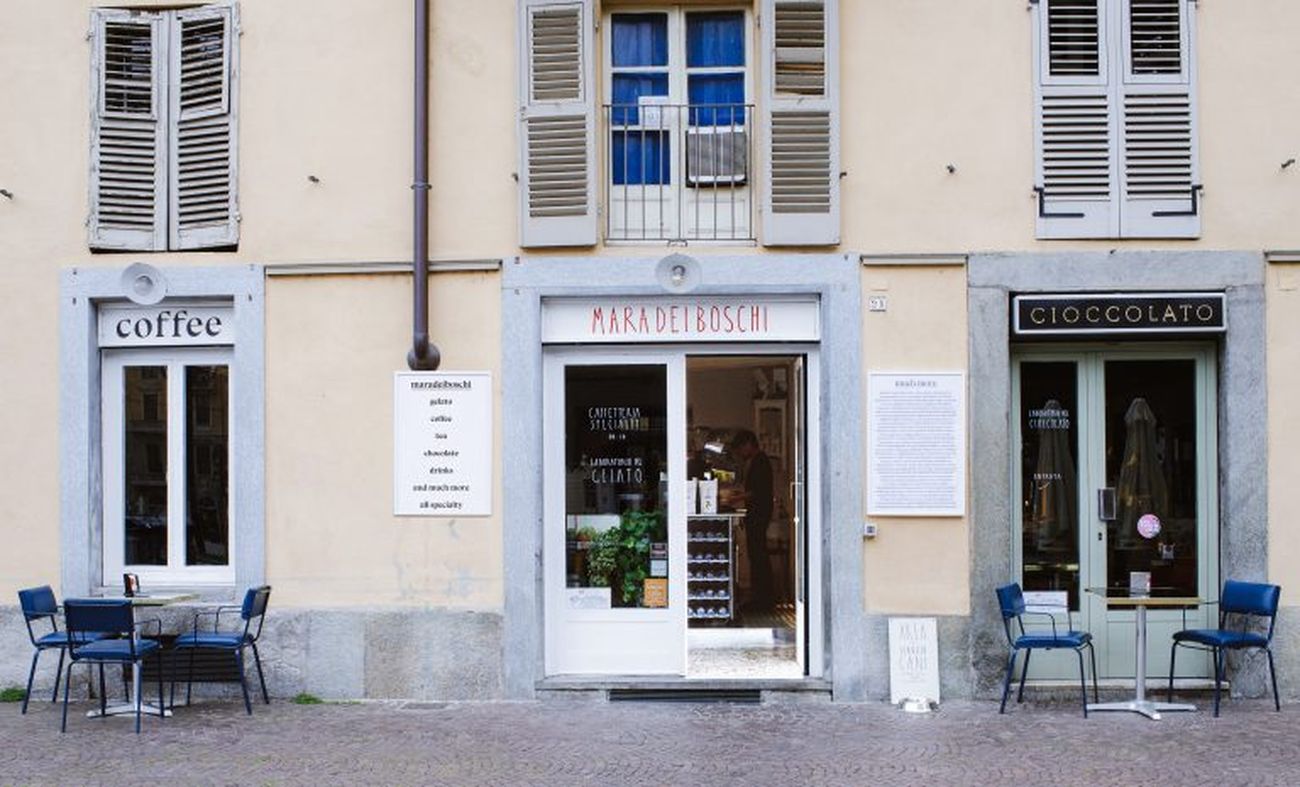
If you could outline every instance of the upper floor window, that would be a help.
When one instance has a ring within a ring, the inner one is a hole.
[[[744,10],[674,10],[612,14],[608,21],[609,65],[602,126],[606,131],[605,227],[608,240],[751,240],[754,227],[750,146],[753,139],[748,16]]]
[[[1035,129],[1038,206],[1037,236],[1041,238],[1188,238],[1200,235],[1199,176],[1194,46],[1195,18],[1191,0],[1035,0],[1036,104]]]
[[[521,32],[521,246],[586,246],[604,239],[669,242],[760,240],[767,245],[832,245],[839,241],[838,12],[837,0],[759,0],[752,6],[615,7],[607,14],[597,42],[593,0],[519,0]],[[595,62],[604,68],[597,81]]]
[[[211,5],[187,9],[152,11],[102,8],[92,11],[92,116],[89,241],[91,248],[106,250],[174,250],[234,247],[238,241],[237,182],[237,127],[238,13],[235,5]]]

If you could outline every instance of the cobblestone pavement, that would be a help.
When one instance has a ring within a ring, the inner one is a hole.
[[[1000,717],[993,702],[947,702],[937,714],[910,715],[880,703],[858,705],[806,702],[753,705],[606,702],[553,700],[534,703],[370,703],[303,706],[277,701],[246,716],[239,702],[213,701],[179,709],[170,720],[147,719],[138,738],[130,718],[87,719],[81,702],[65,736],[59,734],[57,705],[36,701],[25,718],[16,704],[0,705],[0,784],[108,784],[164,782],[187,784],[708,785],[1165,784],[1300,785],[1300,706],[1284,706],[1281,714],[1262,701],[1231,700],[1217,721],[1206,711],[1170,715],[1158,723],[1130,714],[1094,714],[1086,721],[1073,704],[1028,701]]]

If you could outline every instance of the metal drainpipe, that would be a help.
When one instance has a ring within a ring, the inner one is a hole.
[[[415,33],[414,158],[414,237],[413,241],[414,313],[413,345],[407,357],[409,369],[417,371],[435,371],[440,363],[440,351],[430,342],[428,332],[428,172],[428,0],[414,0]]]

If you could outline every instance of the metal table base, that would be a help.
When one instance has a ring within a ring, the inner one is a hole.
[[[1127,701],[1087,704],[1087,711],[1125,711],[1138,713],[1152,720],[1161,720],[1161,713],[1170,712],[1195,711],[1196,707],[1190,704],[1158,702],[1146,700],[1146,616],[1147,608],[1145,604],[1135,604],[1136,650],[1135,664],[1136,678],[1135,698]]]

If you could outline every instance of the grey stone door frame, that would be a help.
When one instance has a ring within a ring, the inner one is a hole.
[[[1223,577],[1263,580],[1267,575],[1267,424],[1264,259],[1261,253],[1243,252],[1081,252],[971,255],[968,262],[969,363],[970,371],[972,598],[971,655],[975,693],[987,696],[995,693],[1005,666],[1006,644],[992,588],[1012,580],[1012,515],[1010,302],[1012,294],[1041,293],[1172,291],[1222,291],[1226,294],[1228,329],[1218,345],[1218,401],[1220,570]]]
[[[817,403],[821,420],[823,579],[825,650],[824,677],[831,680],[836,699],[862,700],[866,691],[866,661],[861,539],[863,454],[862,446],[860,269],[856,255],[794,255],[697,256],[690,261],[692,296],[815,294],[821,301],[821,401]],[[660,257],[586,256],[521,257],[506,261],[502,274],[502,350],[504,538],[505,613],[503,639],[504,688],[506,698],[532,698],[543,675],[544,594],[542,565],[543,499],[541,303],[547,297],[669,296],[674,290],[656,276]]]
[[[60,278],[60,419],[61,587],[64,595],[87,595],[115,582],[102,576],[101,358],[96,323],[100,304],[129,303],[123,273],[131,258],[118,267],[63,269]],[[230,481],[233,498],[231,525],[235,534],[235,582],[231,585],[201,586],[204,597],[234,598],[236,589],[263,584],[265,579],[264,408],[265,395],[264,280],[261,265],[243,264],[211,267],[159,266],[168,300],[175,299],[228,301],[233,307],[236,342],[232,349],[232,446],[234,474]]]

